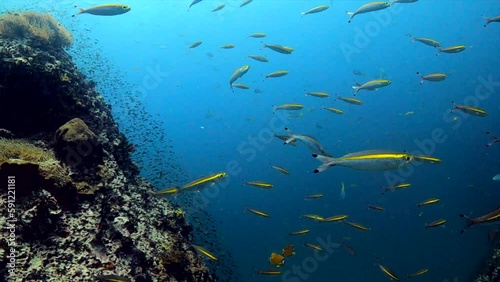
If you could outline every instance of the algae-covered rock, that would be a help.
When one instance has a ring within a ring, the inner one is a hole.
[[[71,167],[90,166],[98,164],[102,162],[103,152],[102,146],[99,142],[96,134],[90,130],[88,126],[79,118],[74,118],[63,125],[55,132],[55,139],[54,148],[57,157]]]

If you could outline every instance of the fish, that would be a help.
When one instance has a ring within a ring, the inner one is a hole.
[[[185,185],[180,188],[180,191],[183,191],[208,184],[212,185],[220,181],[227,176],[227,172],[221,172],[213,174],[207,176],[201,177],[192,181]]]
[[[284,46],[276,44],[266,44],[263,42],[262,41],[263,47],[264,48],[268,48],[276,52],[284,54],[293,54],[291,53],[295,50],[292,47]]]
[[[254,0],[244,0],[240,5],[239,7],[241,8],[242,7],[246,5],[247,5],[253,1]]]
[[[256,274],[263,275],[280,275],[282,274],[281,271],[274,269],[268,269],[270,270],[266,270],[256,271]]]
[[[232,86],[240,89],[244,89],[246,90],[250,88],[248,85],[239,83],[237,84],[232,84]]]
[[[311,231],[308,229],[302,229],[304,230],[300,230],[293,232],[289,233],[289,235],[300,235],[305,234]]]
[[[348,154],[338,158],[335,158],[322,155],[314,154],[312,156],[323,163],[316,169],[315,169],[313,173],[318,173],[324,171],[329,168],[335,166],[341,166],[359,170],[374,171],[383,171],[397,169],[406,166],[413,160],[413,156],[403,152],[397,152],[378,150],[367,150]]]
[[[455,104],[452,100],[453,109],[450,111],[452,112],[456,110],[459,110],[467,114],[479,117],[484,117],[488,115],[488,113],[484,110],[476,107],[460,105]]]
[[[383,188],[382,195],[389,191],[393,191],[397,189],[401,189],[408,188],[412,185],[408,183],[398,183],[394,185],[389,187],[381,187],[382,190]]]
[[[213,260],[218,261],[218,258],[215,256],[210,252],[204,248],[196,245],[192,245],[195,249],[207,257]]]
[[[189,10],[192,6],[201,2],[203,0],[193,0],[189,6],[188,7],[188,12]]]
[[[300,110],[304,108],[305,107],[301,104],[290,103],[286,103],[279,106],[274,106],[274,112],[278,111],[279,110],[288,110],[286,111],[293,110]]]
[[[231,90],[234,92],[232,85],[236,80],[240,78],[245,74],[247,73],[250,68],[250,66],[248,65],[244,65],[236,70],[231,76],[229,82]]]
[[[247,208],[245,208],[245,210],[260,216],[265,217],[269,217],[269,214],[265,212],[258,210]]]
[[[336,216],[326,217],[328,218],[322,218],[324,219],[320,221],[322,222],[331,222],[342,221],[348,218],[348,215],[334,215]]]
[[[310,214],[305,214],[307,215],[303,215],[298,218],[305,218],[312,219],[318,221],[323,221],[324,218],[318,215]]]
[[[399,281],[399,279],[395,274],[395,273],[390,270],[386,267],[380,264],[378,264],[378,265],[382,272],[388,276],[390,278],[396,281]]]
[[[179,192],[180,187],[173,186],[173,187],[168,188],[163,190],[157,191],[150,191],[149,194],[154,195],[166,195],[175,194]]]
[[[319,98],[325,98],[329,97],[329,94],[325,92],[309,92],[305,95],[307,96],[307,95]]]
[[[357,253],[355,249],[351,246],[343,242],[343,240],[341,240],[340,245],[342,245],[344,249],[347,252],[352,256],[356,257],[357,255]]]
[[[187,48],[190,49],[195,48],[201,45],[202,43],[202,41],[197,41],[193,43]]]
[[[368,208],[373,210],[380,211],[384,211],[384,208],[380,206],[370,205],[372,204],[368,203]]]
[[[276,266],[279,267],[285,264],[285,257],[281,255],[276,253],[272,253],[269,259],[269,260],[271,264]]]
[[[343,182],[342,181],[342,186],[340,194],[340,198],[343,200],[345,199],[345,187]]]
[[[494,223],[495,224],[500,223],[500,206],[498,206],[498,207],[482,216],[476,218],[472,218],[467,216],[463,214],[460,214],[460,217],[467,219],[467,226],[463,229],[462,229],[460,233],[462,234],[468,229],[473,226],[478,225],[485,225],[490,223]]]
[[[291,244],[286,246],[282,249],[282,253],[285,258],[291,256],[295,254],[294,249],[294,245]]]
[[[462,45],[457,45],[459,46],[454,46],[441,49],[441,48],[438,49],[438,53],[435,55],[439,55],[439,53],[458,53],[464,51],[466,48],[466,46]]]
[[[99,275],[101,276],[97,276],[93,279],[103,282],[132,282],[132,280],[128,278],[122,276],[114,275]]]
[[[485,25],[484,23],[484,27],[485,27],[489,24],[493,22],[500,22],[500,15],[499,15],[497,16],[496,16],[492,18],[488,18],[483,16],[483,17],[486,21]]]
[[[428,199],[418,204],[417,203],[417,207],[419,207],[432,204],[436,203],[440,201],[440,199],[436,198],[430,198],[432,199]]]
[[[274,169],[286,175],[290,175],[290,174],[285,168],[278,166],[270,166]]]
[[[365,231],[367,231],[371,229],[358,223],[351,222],[345,221],[344,222],[345,224],[349,224],[348,225],[360,230]]]
[[[412,41],[410,42],[420,42],[426,45],[437,48],[440,47],[441,47],[441,43],[433,39],[427,38],[420,38],[412,37]]]
[[[262,38],[267,36],[267,34],[263,33],[252,33],[254,34],[250,34],[249,37],[258,38]]]
[[[429,162],[433,164],[438,164],[442,162],[442,160],[438,158],[430,156],[420,155],[413,155],[414,160],[417,161],[422,161]]]
[[[496,181],[500,181],[500,174],[495,175],[492,179],[492,180]]]
[[[433,73],[423,76],[425,75],[421,75],[418,71],[417,74],[418,75],[422,78],[421,79],[420,84],[423,84],[425,80],[433,82],[438,82],[442,81],[446,79],[446,74],[438,73]]]
[[[444,225],[445,224],[447,220],[442,218],[440,219],[438,219],[434,221],[429,224],[426,224],[425,227],[426,229],[431,228],[433,228]]]
[[[354,95],[358,93],[361,90],[376,90],[376,89],[390,85],[392,82],[389,80],[381,79],[377,79],[379,80],[375,80],[369,81],[361,85],[355,85],[351,87],[355,90]]]
[[[325,195],[321,194],[312,194],[305,197],[307,199],[316,199],[321,198]]]
[[[428,272],[430,270],[428,269],[422,269],[414,273],[407,276],[408,278],[412,278],[423,275],[424,274]]]
[[[211,11],[212,12],[220,11],[222,9],[227,5],[224,4],[222,4],[218,6]]]
[[[248,185],[261,188],[273,188],[273,184],[261,181],[246,181],[245,183]]]
[[[222,49],[231,49],[235,47],[235,44],[225,44],[220,47]]]
[[[364,103],[360,100],[355,98],[341,97],[336,94],[336,99],[343,101],[350,104],[357,105],[361,105]]]
[[[79,12],[71,16],[74,17],[78,15],[86,13],[87,14],[103,16],[111,16],[123,14],[129,12],[131,9],[131,7],[127,5],[121,4],[104,4],[106,5],[101,5],[95,6],[88,8],[83,8],[76,6],[74,7],[79,9]]]
[[[323,251],[323,250],[320,246],[310,243],[305,242],[304,245],[316,251]]]
[[[302,12],[301,15],[306,15],[316,13],[318,13],[326,10],[330,7],[327,5],[320,5],[322,6],[318,6],[311,9],[305,12]]]
[[[274,134],[275,137],[285,142],[291,137],[284,135],[280,135]],[[297,143],[297,139],[295,139],[291,141],[288,143],[284,143],[286,144],[290,144],[292,146],[297,146],[296,141]]]
[[[414,3],[418,1],[419,0],[394,0],[391,2],[391,6],[392,5],[396,3]]]
[[[289,72],[285,70],[279,70],[281,71],[276,71],[268,74],[264,77],[267,78],[272,78],[281,77],[286,75],[290,73]]]
[[[362,72],[358,70],[353,70],[353,74],[356,75],[360,76],[364,76],[366,75]]]
[[[323,146],[315,139],[312,137],[307,135],[301,134],[296,134],[292,132],[289,128],[285,128],[285,129],[290,136],[289,136],[287,140],[285,140],[284,144],[288,144],[297,140],[298,140],[305,144],[313,153],[317,154],[321,154],[325,156],[330,156],[330,154],[324,150]]]
[[[493,135],[489,132],[486,132],[486,134],[490,136],[491,138],[492,136],[492,140],[486,144],[486,147],[489,147],[496,143],[500,143],[500,137],[497,137]]]
[[[338,114],[340,115],[344,113],[342,110],[336,108],[330,107],[321,107],[324,109],[333,113]]]
[[[384,9],[390,7],[390,3],[386,2],[373,2],[366,4],[357,9],[355,12],[351,12],[347,11],[346,13],[350,16],[348,23],[350,23],[356,15],[365,13]]]
[[[248,55],[248,57],[261,62],[268,62],[270,61],[266,58],[262,56],[256,55]]]

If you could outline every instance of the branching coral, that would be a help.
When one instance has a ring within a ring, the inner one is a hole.
[[[38,40],[42,43],[55,46],[66,47],[72,46],[73,41],[72,34],[59,23],[53,16],[48,13],[24,12],[20,13],[8,13],[0,15],[0,36],[5,36],[14,39],[26,39],[30,38]]]

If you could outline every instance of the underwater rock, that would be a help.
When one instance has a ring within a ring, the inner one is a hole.
[[[489,257],[485,261],[480,269],[480,273],[474,282],[500,282],[500,240],[496,239],[496,247],[492,251]]]
[[[56,131],[55,136],[54,150],[58,159],[59,159],[71,167],[92,166],[102,162],[103,153],[102,146],[99,142],[97,137],[82,120],[78,118],[74,118],[63,125]]]
[[[15,192],[15,201],[8,198],[7,188],[0,189],[0,206],[9,208],[9,212],[0,212],[0,223],[9,227],[0,229],[0,273],[0,281],[94,281],[97,275],[120,275],[137,282],[156,281],[216,281],[214,277],[192,246],[192,228],[187,223],[183,213],[161,198],[150,195],[151,185],[138,176],[139,170],[129,155],[135,148],[120,131],[111,114],[111,109],[94,87],[95,83],[88,81],[61,47],[36,36],[17,37],[11,34],[7,37],[0,32],[0,128],[7,128],[17,139],[0,139],[0,181],[6,181],[7,177],[15,177],[15,184],[10,189]],[[95,151],[79,166],[65,160],[64,149],[70,145],[78,153],[79,141],[97,144],[99,152]],[[7,257],[14,250],[15,264]]]

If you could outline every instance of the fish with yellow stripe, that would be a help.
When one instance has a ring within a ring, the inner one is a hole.
[[[436,54],[436,56],[440,54],[441,53],[458,53],[463,51],[467,48],[466,47],[465,45],[456,45],[458,46],[453,46],[445,48],[440,48]]]
[[[155,195],[167,195],[179,193],[188,190],[198,190],[203,188],[210,187],[223,180],[227,176],[227,172],[221,172],[201,177],[192,181],[185,185],[181,187],[174,186],[163,190],[158,191],[150,192],[150,194]]]
[[[132,280],[126,277],[115,275],[99,275],[101,276],[96,276],[94,279],[100,282],[132,282]]]
[[[305,12],[302,12],[301,15],[305,15],[317,13],[327,10],[330,7],[327,5],[320,5],[322,6],[318,6],[311,9]]]
[[[247,73],[250,68],[250,66],[248,65],[244,65],[236,70],[231,76],[229,82],[231,90],[234,92],[233,88],[233,84],[236,80],[240,78],[245,74]]]
[[[264,217],[269,217],[269,214],[265,212],[258,210],[249,208],[245,208],[245,210],[257,215]]]
[[[267,182],[261,181],[245,181],[246,185],[248,185],[260,188],[273,188],[273,184]]]
[[[386,275],[393,280],[398,281],[400,281],[398,277],[397,277],[395,273],[386,267],[380,264],[378,264],[379,267],[382,272]]]
[[[440,73],[432,73],[427,75],[423,75],[418,72],[417,71],[417,75],[419,75],[421,79],[420,84],[423,84],[425,80],[433,82],[438,82],[442,81],[446,79],[446,74]]]
[[[313,172],[318,173],[324,171],[329,168],[335,166],[341,166],[359,170],[374,171],[382,171],[396,169],[404,167],[413,161],[413,156],[404,152],[398,152],[379,150],[367,150],[348,154],[341,157],[337,158],[314,154],[312,156],[323,163]]]
[[[192,245],[195,249],[207,257],[213,260],[218,261],[218,258],[215,256],[210,252],[204,248],[196,245]]]
[[[477,225],[499,224],[500,224],[500,205],[493,210],[487,213],[486,214],[476,218],[472,218],[463,214],[460,214],[460,217],[467,219],[467,226],[463,229],[461,230],[461,234],[471,227]]]
[[[263,42],[262,41],[263,47],[264,48],[268,48],[276,52],[284,54],[293,54],[291,53],[295,50],[292,47],[279,45],[277,44],[267,44]]]
[[[352,86],[353,89],[355,90],[354,95],[355,95],[361,90],[370,90],[368,91],[376,90],[379,88],[387,86],[391,84],[392,83],[390,80],[382,79],[375,79],[377,80],[372,80],[367,82],[363,84],[357,84]]]
[[[479,117],[484,117],[488,115],[488,113],[484,110],[476,107],[461,105],[459,105],[455,104],[452,100],[453,109],[450,111],[453,112],[456,110],[459,110],[467,114]]]
[[[339,96],[336,94],[336,99],[343,101],[350,104],[357,105],[361,105],[364,103],[360,100],[355,98],[346,97],[343,97]]]

